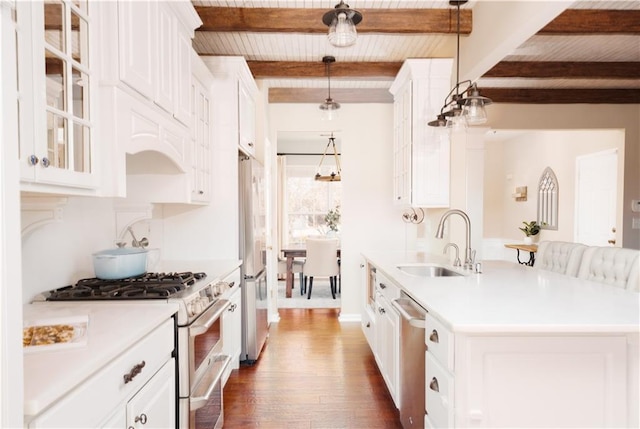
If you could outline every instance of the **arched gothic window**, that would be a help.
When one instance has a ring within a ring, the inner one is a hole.
[[[538,188],[538,200],[537,221],[542,229],[558,230],[558,192],[559,191],[558,182],[555,174],[550,167],[546,167],[540,178]]]

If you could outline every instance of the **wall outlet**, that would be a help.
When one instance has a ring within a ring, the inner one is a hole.
[[[640,229],[640,218],[632,218],[632,229]]]
[[[632,212],[640,212],[640,200],[632,200],[631,204],[631,208]]]

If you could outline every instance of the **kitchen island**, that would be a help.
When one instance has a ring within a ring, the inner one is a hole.
[[[582,280],[505,261],[483,261],[480,275],[451,266],[447,260],[439,256],[419,253],[373,253],[364,255],[367,264],[428,311],[426,318],[426,427],[578,427],[638,427],[638,349],[640,330],[640,295],[607,285]],[[409,274],[398,269],[398,265],[418,265],[435,263],[463,275],[442,277],[426,277]]]

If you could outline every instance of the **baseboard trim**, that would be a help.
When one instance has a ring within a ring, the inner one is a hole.
[[[358,322],[359,324],[361,321],[361,314],[357,313],[347,314],[341,312],[339,317],[338,319],[340,323]]]

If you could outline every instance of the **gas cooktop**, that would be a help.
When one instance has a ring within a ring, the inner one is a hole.
[[[48,301],[102,300],[113,300],[166,299],[188,289],[198,281],[206,277],[206,273],[179,272],[172,273],[147,273],[141,276],[115,280],[106,280],[95,278],[80,279],[75,285],[71,285],[49,291],[46,297]]]

